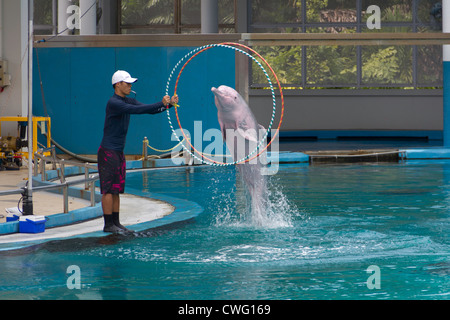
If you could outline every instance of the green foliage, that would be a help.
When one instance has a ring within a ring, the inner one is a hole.
[[[291,84],[295,83],[297,84],[301,83],[301,78],[302,48],[297,46],[287,46],[283,47],[277,46],[271,47],[255,47],[254,49],[263,56],[276,72],[277,76],[282,84]],[[267,83],[267,79],[261,70],[254,62],[252,67],[253,75],[253,83]]]
[[[357,83],[358,70],[357,65],[357,47],[353,46],[289,46],[284,47],[262,47],[257,49],[273,67],[283,84],[299,87],[306,85],[316,87],[324,86],[343,87],[351,87]],[[412,64],[413,46],[363,46],[361,50],[361,84],[392,85],[398,84],[409,85],[413,84],[413,71]],[[300,16],[301,0],[270,1],[260,0],[254,2],[253,12],[257,12],[259,20],[267,23],[277,23],[282,19],[279,15],[283,11],[277,10],[276,6],[297,8],[296,16]],[[383,3],[382,8],[382,21],[412,21],[412,15],[411,6],[403,0],[391,0]],[[349,5],[345,0],[334,2],[314,0],[307,0],[306,15],[307,22],[320,22],[321,10],[342,10],[346,11],[345,7]],[[308,32],[332,32],[338,30],[342,33],[353,33],[356,29],[346,28],[323,29],[318,27],[305,30]],[[381,30],[364,30],[364,32],[410,32],[410,27],[395,27]],[[253,83],[265,85],[266,81],[264,76],[257,68],[253,68]],[[279,27],[278,32],[296,32],[296,29]],[[363,15],[362,20],[366,21],[368,15]],[[302,66],[302,62],[306,62],[306,66]]]
[[[362,69],[362,77],[364,82],[369,83],[394,83],[397,79],[396,75],[398,74],[399,70],[398,57],[396,56],[397,50],[393,47],[388,47],[386,48],[377,50],[377,51],[370,55],[370,56],[365,62]]]
[[[356,84],[356,48],[353,46],[316,46],[307,48],[307,83],[310,84],[320,85],[341,84]]]

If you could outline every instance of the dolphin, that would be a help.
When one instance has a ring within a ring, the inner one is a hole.
[[[246,102],[238,92],[234,88],[222,85],[217,88],[213,87],[211,89],[215,97],[215,103],[218,110],[218,119],[223,137],[226,143],[234,161],[237,161],[244,158],[255,149],[261,138],[258,132],[264,132],[264,127],[259,124]],[[266,178],[261,174],[261,161],[257,159],[237,165],[237,168],[249,192],[251,199],[251,220],[257,224],[264,224],[265,209],[267,198]],[[255,152],[252,156],[256,155]]]

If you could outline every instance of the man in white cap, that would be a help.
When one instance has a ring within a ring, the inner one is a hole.
[[[119,216],[120,202],[119,194],[124,193],[125,177],[126,169],[124,151],[125,143],[131,114],[153,114],[160,113],[177,104],[178,102],[178,97],[164,96],[161,102],[153,104],[144,104],[132,98],[127,97],[131,92],[132,84],[139,79],[133,78],[127,71],[119,70],[112,76],[112,83],[114,90],[114,94],[107,103],[103,138],[98,151],[98,166],[102,199],[102,205],[104,221],[104,232],[116,232],[129,231],[120,222]]]

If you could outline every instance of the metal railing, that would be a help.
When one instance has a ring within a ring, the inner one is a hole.
[[[59,182],[50,185],[33,187],[32,192],[47,191],[57,189],[62,189],[63,199],[63,207],[64,213],[69,213],[69,187],[82,184],[84,183],[84,189],[90,192],[90,206],[92,207],[96,205],[95,196],[95,183],[99,178],[98,174],[89,175],[89,170],[97,170],[97,166],[92,164],[60,159],[56,157],[55,147],[54,147],[43,149],[44,148],[38,149],[35,153],[35,164],[33,170],[33,174],[35,177],[41,173],[41,181],[47,181],[46,166],[47,162],[52,164],[52,170],[56,171]],[[84,178],[70,181],[67,181],[66,166],[78,167],[78,174],[84,174]],[[0,191],[0,196],[3,196],[17,194],[26,194],[27,190],[27,186],[22,187],[24,188],[2,191]],[[42,154],[50,152],[50,156],[45,156]]]

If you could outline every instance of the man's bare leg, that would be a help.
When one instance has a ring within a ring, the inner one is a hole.
[[[120,208],[120,199],[119,194],[112,194],[108,193],[102,195],[102,206],[104,221],[104,227],[103,232],[119,232],[123,229],[115,224],[115,220],[119,221],[118,219],[118,215]]]

